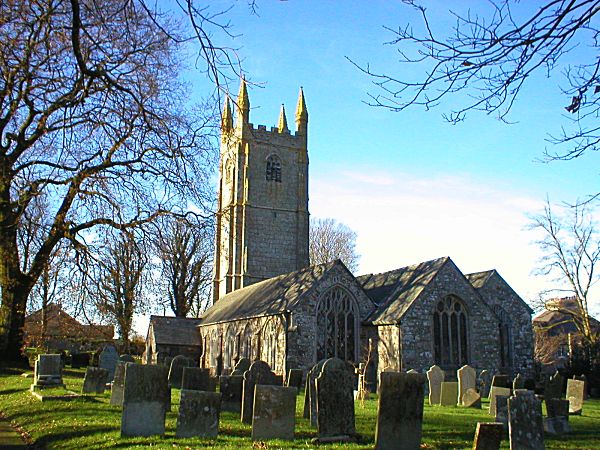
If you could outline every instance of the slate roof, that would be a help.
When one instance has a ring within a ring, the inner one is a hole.
[[[196,318],[187,318],[159,316],[151,315],[150,322],[154,334],[155,344],[172,345],[197,346],[201,345],[200,338],[197,327],[200,323],[200,319]]]
[[[483,288],[488,281],[494,276],[498,278],[509,290],[513,292],[515,296],[519,299],[531,314],[533,313],[533,309],[522,299],[502,277],[495,269],[479,272],[464,275],[467,279],[476,290]]]
[[[375,324],[392,324],[397,322],[419,296],[427,285],[433,280],[439,271],[450,260],[449,256],[420,263],[383,273],[362,275],[357,280],[365,292],[377,306],[377,307],[367,320]]]
[[[221,322],[278,314],[293,310],[299,303],[302,297],[322,276],[336,265],[345,267],[341,261],[337,260],[329,263],[312,266],[293,272],[277,276],[234,291],[222,297],[211,307],[202,314],[202,325]]]

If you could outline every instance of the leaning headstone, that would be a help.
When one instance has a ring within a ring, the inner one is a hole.
[[[109,382],[114,379],[115,369],[119,359],[119,356],[115,347],[111,345],[106,345],[103,349],[99,356],[99,367],[102,368],[107,369],[109,374],[108,376]]]
[[[500,449],[501,442],[505,432],[504,428],[504,424],[495,422],[478,422],[475,434],[474,443],[472,449],[475,450],[496,450]]]
[[[490,377],[491,375],[489,371],[487,370],[482,370],[478,378],[478,388],[481,396],[487,398],[489,395],[489,391],[491,383]]]
[[[457,406],[458,388],[458,382],[451,382],[445,381],[441,383],[440,406]]]
[[[250,367],[251,363],[250,359],[246,358],[241,358],[237,363],[231,375],[236,375],[243,376],[243,375]]]
[[[476,384],[477,378],[475,369],[468,365],[465,365],[457,371],[458,385],[458,395],[457,402],[459,405],[463,405],[463,396],[465,392],[469,389],[476,389]]]
[[[181,389],[190,390],[207,391],[213,391],[210,381],[210,376],[209,369],[196,367],[183,367]]]
[[[87,366],[82,389],[82,393],[87,394],[91,393],[98,394],[104,393],[108,379],[108,371],[102,368]]]
[[[303,371],[300,369],[289,369],[286,381],[286,386],[290,387],[294,387],[299,391],[301,387],[302,383]]]
[[[252,440],[262,440],[275,439],[294,440],[295,418],[295,412],[297,389],[293,387],[272,386],[257,384],[255,388],[252,421]]]
[[[493,416],[497,415],[496,414],[496,396],[500,395],[510,397],[511,393],[511,389],[507,388],[492,386],[490,390],[489,401],[490,399],[489,408],[489,414]]]
[[[558,398],[559,399],[563,398],[564,377],[557,371],[551,376],[549,380],[546,384],[544,392],[544,399],[547,400],[554,398]]]
[[[427,376],[429,384],[429,405],[440,405],[441,384],[444,380],[445,375],[443,370],[437,365],[433,365],[427,372]]]
[[[463,393],[462,400],[462,406],[470,408],[481,408],[481,399],[480,395],[475,388],[469,388]]]
[[[219,379],[220,391],[222,394],[222,410],[240,414],[241,412],[243,385],[243,376],[239,375],[232,375],[230,376],[220,376]]]
[[[381,450],[393,449],[404,450],[419,450],[421,441],[423,412],[425,375],[419,374],[405,374],[398,372],[381,372],[379,386],[379,397],[375,435],[375,448]]]
[[[337,358],[330,358],[324,362],[320,375],[316,378],[317,430],[320,438],[325,437],[349,435],[355,435],[355,418],[353,394],[354,388],[354,375],[349,371],[345,362]]]
[[[221,393],[182,389],[181,392],[177,422],[176,437],[181,438],[195,437],[216,438],[218,434],[221,400]],[[184,378],[186,372],[184,368]]]
[[[172,359],[169,372],[169,383],[172,388],[181,389],[181,385],[184,367],[191,367],[195,364],[191,359],[181,355],[178,355]]]
[[[510,450],[541,450],[545,449],[543,434],[543,427],[541,403],[532,392],[527,395],[518,395],[509,398],[508,403],[509,434]]]
[[[135,360],[132,355],[128,354],[124,354],[119,356],[119,362],[126,362],[135,363]]]
[[[248,370],[244,373],[243,380],[241,419],[243,423],[252,423],[252,419],[254,396],[254,388],[257,384],[266,385],[276,385],[277,381],[275,375],[271,370],[269,366],[266,362],[258,360],[253,363]]]
[[[116,406],[122,406],[123,402],[123,398],[125,377],[125,368],[128,363],[119,363],[116,367],[113,381],[111,385],[111,393],[110,404]]]
[[[549,434],[558,435],[570,432],[570,428],[568,420],[569,418],[569,400],[557,399],[550,399],[546,401],[547,413],[547,417],[543,419],[544,423],[544,431]]]
[[[121,430],[121,436],[140,436],[163,435],[165,430],[165,420],[170,394],[168,382],[168,369],[160,365],[143,365],[126,363],[125,368],[125,376]]]
[[[32,386],[35,388],[58,387],[64,387],[62,376],[62,369],[61,354],[40,354],[35,362],[34,369],[34,381]]]
[[[525,387],[524,384],[524,378],[520,375],[522,374],[517,374],[513,380],[512,386],[513,390],[522,389]]]
[[[569,414],[580,415],[582,411],[584,401],[585,383],[584,381],[569,379],[567,382],[567,386],[566,397],[569,402]]]

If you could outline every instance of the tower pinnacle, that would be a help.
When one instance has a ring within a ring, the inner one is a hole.
[[[222,132],[230,131],[233,127],[233,119],[230,105],[230,101],[229,94],[227,94],[224,104],[221,125]]]
[[[249,123],[249,115],[250,103],[247,90],[246,81],[244,77],[242,77],[238,96],[237,100],[238,114],[239,123]]]
[[[287,132],[289,131],[287,121],[284,105],[282,103],[278,122],[278,129],[280,133]]]
[[[302,87],[301,87],[298,99],[295,118],[296,123],[297,127],[297,131],[301,133],[306,134],[307,129],[308,115]]]

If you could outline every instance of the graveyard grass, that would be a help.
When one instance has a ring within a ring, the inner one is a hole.
[[[218,439],[214,440],[194,438],[186,439],[175,438],[176,417],[180,391],[173,388],[172,411],[167,414],[166,433],[165,437],[135,438],[120,438],[121,408],[109,404],[110,392],[98,395],[86,395],[74,400],[41,402],[28,393],[32,379],[20,376],[21,370],[0,368],[0,411],[10,420],[22,427],[43,448],[54,449],[115,448],[145,448],[149,446],[162,449],[211,448],[228,449],[251,448],[251,426],[240,423],[238,415],[222,411]],[[455,407],[430,407],[425,400],[422,449],[471,449],[476,422],[492,421],[486,410],[488,403],[484,401],[482,410]],[[600,447],[600,438],[597,434],[597,425],[600,419],[600,400],[589,400],[585,403],[583,416],[570,416],[573,433],[558,438],[546,436],[546,449],[595,449]],[[362,405],[358,401],[355,408],[357,432],[363,437],[359,443],[319,445],[318,448],[345,448],[356,449],[373,448],[377,405],[377,400],[371,398]],[[316,434],[316,430],[310,427],[307,420],[302,418],[303,398],[301,393],[297,398],[296,440],[292,441],[271,440],[263,444],[255,443],[254,448],[274,449],[283,448],[317,448],[310,441]],[[85,369],[65,369],[64,382],[69,390],[81,392]],[[508,441],[503,441],[502,449],[509,449]]]

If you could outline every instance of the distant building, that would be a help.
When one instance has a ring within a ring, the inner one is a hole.
[[[201,348],[200,335],[197,329],[201,319],[157,316],[151,315],[148,331],[146,338],[146,349],[144,355],[144,362],[152,364],[163,363],[166,358],[172,358],[178,355],[186,356],[198,362],[201,354]]]
[[[82,324],[64,311],[60,305],[51,302],[45,309],[40,309],[32,313],[25,318],[24,333],[24,342],[26,347],[44,347],[54,350],[67,350],[71,351],[90,350],[95,350],[105,343],[113,341],[114,333],[114,327],[110,325]]]

